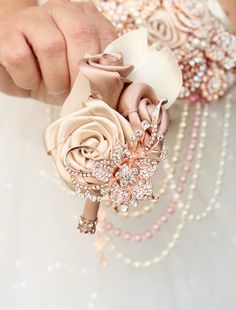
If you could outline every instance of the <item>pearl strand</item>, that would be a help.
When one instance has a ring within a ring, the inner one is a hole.
[[[180,150],[181,152],[182,147],[182,143],[185,137],[185,133],[187,126],[187,121],[189,114],[189,104],[185,103],[183,105],[183,111],[182,111],[178,130],[176,138],[176,143],[173,148],[174,152],[171,160],[172,164],[172,166],[170,170],[172,174],[176,172],[176,166],[179,160]],[[156,202],[153,202],[149,204],[151,205],[146,205],[142,207],[142,209],[134,211],[134,212],[123,213],[119,213],[119,215],[123,216],[125,218],[137,218],[143,216],[153,210],[156,206]],[[162,197],[165,195],[169,185],[169,181],[168,177],[165,177],[163,181],[163,185],[158,191],[157,196]],[[106,206],[110,206],[109,202],[108,202],[104,205]]]
[[[141,261],[135,261],[128,257],[118,250],[116,246],[112,243],[110,237],[106,236],[105,239],[109,246],[110,251],[114,252],[117,258],[124,263],[133,267],[140,268],[138,267],[145,268],[150,267],[162,261],[165,257],[169,255],[171,251],[176,245],[186,225],[189,221],[189,208],[183,208],[183,204],[181,201],[177,203],[179,209],[181,209],[181,220],[177,227],[175,232],[172,237],[170,242],[167,246],[165,250],[162,251],[160,255],[157,256],[152,259]],[[229,130],[230,123],[229,122],[231,108],[231,104],[230,100],[232,95],[227,96],[225,111],[224,120],[223,140],[222,140],[221,151],[220,168],[218,175],[221,179],[224,174],[226,152],[225,151],[228,144]],[[193,201],[192,196],[193,193],[196,188],[195,185],[189,188],[193,191],[189,193],[188,197],[189,205]],[[217,177],[216,183],[217,187],[213,192],[213,196],[217,194],[218,197],[220,194],[219,182]],[[202,157],[202,151],[203,147],[201,147],[196,157],[200,160]],[[200,169],[199,164],[199,160],[195,164],[195,168],[194,170],[199,172]],[[208,110],[208,105],[203,114],[206,119],[207,119],[209,113]],[[206,207],[207,212],[211,212],[213,210],[209,207],[213,201],[212,198],[209,204],[207,208]],[[203,130],[202,130],[201,137],[203,140],[206,136]],[[207,123],[202,122],[202,128],[206,128]],[[193,180],[197,177],[192,177]]]
[[[220,153],[219,166],[218,170],[215,184],[212,196],[209,203],[207,207],[205,207],[205,210],[198,214],[196,214],[190,213],[188,216],[188,220],[193,221],[200,221],[207,217],[208,215],[214,211],[214,206],[216,205],[217,199],[220,195],[223,181],[223,178],[225,170],[227,153],[228,145],[229,134],[231,110],[231,101],[232,95],[227,95],[225,102],[225,109],[223,125],[222,139]],[[195,183],[193,187],[194,188],[195,187]]]
[[[186,161],[190,164],[192,163],[194,158],[194,154],[193,149],[197,149],[196,157],[196,161],[192,170],[192,176],[191,178],[192,182],[189,187],[190,188],[191,196],[189,192],[188,197],[188,198],[191,202],[193,199],[193,192],[195,188],[196,190],[196,184],[194,183],[198,178],[198,174],[200,170],[201,166],[201,161],[203,157],[203,156],[202,152],[205,144],[206,132],[207,124],[208,126],[207,119],[209,114],[208,109],[209,109],[208,105],[205,105],[203,109],[201,123],[200,120],[195,121],[195,125],[196,129],[200,127],[199,141],[196,147],[194,140],[191,141],[191,144],[189,144],[189,148],[188,153],[186,157]],[[179,190],[179,189],[170,170],[171,166],[167,159],[163,167],[166,169],[166,174],[169,174],[169,177],[172,189],[175,190],[174,199],[174,201],[178,201],[178,205],[179,205],[181,209],[185,205],[181,199],[181,193],[183,189]],[[186,177],[185,173],[180,176],[180,180],[181,180],[183,176],[185,179],[183,183],[185,183],[186,179]],[[192,135],[194,133],[198,136],[197,132],[193,131],[192,130]],[[183,171],[187,170],[184,164]]]
[[[109,245],[109,250],[114,253],[117,258],[127,265],[137,268],[142,267],[140,268],[145,268],[150,267],[159,263],[170,254],[171,250],[175,247],[185,227],[187,220],[186,216],[183,211],[181,215],[181,220],[179,224],[177,226],[175,233],[172,235],[171,240],[168,244],[166,248],[161,252],[161,254],[151,259],[145,260],[144,261],[134,260],[126,256],[121,252],[119,251],[115,245],[111,243],[111,238],[107,236],[105,237],[105,241],[110,244]]]
[[[106,222],[103,227],[104,231],[106,231],[110,234],[112,234],[116,237],[120,237],[127,241],[131,241],[138,242],[148,239],[152,238],[160,229],[162,225],[168,221],[171,215],[175,213],[176,207],[176,201],[172,200],[168,205],[165,212],[152,224],[152,227],[147,230],[143,233],[139,233],[134,235],[128,232],[123,232],[122,229],[116,227],[110,222]],[[202,114],[202,108],[200,104],[197,104],[195,112],[195,117],[193,121],[191,136],[190,144],[195,146],[198,135],[198,130],[201,123],[201,119],[199,118]],[[184,182],[186,182],[188,174],[191,170],[189,165],[187,171],[184,169]],[[179,178],[177,190],[181,185],[182,187],[183,179],[182,181],[183,175]],[[176,151],[179,153],[180,149],[176,147]],[[181,129],[186,126],[180,126],[180,130]],[[187,151],[186,158],[189,156]],[[175,164],[178,161],[174,161]],[[173,169],[172,172],[176,172]],[[204,121],[205,123],[205,118]],[[175,155],[176,157],[176,152]]]
[[[194,194],[197,188],[197,181],[199,178],[200,173],[201,169],[201,161],[203,157],[203,150],[205,146],[206,134],[207,124],[208,126],[207,120],[209,113],[209,108],[207,104],[206,106],[202,116],[204,116],[201,128],[200,138],[197,150],[197,156],[196,161],[193,168],[193,171],[189,188],[189,190],[186,201],[185,203],[180,202],[179,205],[180,208],[184,208],[184,211],[187,216],[189,211],[192,207],[192,204],[194,200]]]

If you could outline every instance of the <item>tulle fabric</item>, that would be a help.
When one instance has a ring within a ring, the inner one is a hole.
[[[110,251],[106,249],[107,268],[100,268],[93,243],[94,237],[85,237],[76,231],[77,220],[83,204],[73,196],[66,193],[55,173],[54,168],[49,157],[45,154],[42,142],[42,131],[47,125],[46,105],[27,100],[13,99],[1,94],[0,99],[0,159],[1,165],[0,186],[0,308],[8,310],[44,310],[111,309],[117,310],[134,308],[138,309],[188,310],[198,309],[231,310],[235,309],[236,301],[234,285],[236,273],[235,260],[236,256],[235,205],[234,180],[236,141],[234,135],[236,131],[235,118],[236,108],[234,95],[230,133],[231,133],[227,167],[220,201],[215,212],[202,222],[188,224],[177,246],[169,256],[160,264],[149,269],[135,269],[122,264]],[[210,107],[210,122],[200,187],[197,193],[194,211],[199,211],[208,203],[218,163],[219,143],[222,121],[223,105],[219,102]],[[133,244],[118,240],[113,242],[125,253],[136,259],[145,259],[157,255],[167,244],[179,219],[177,215],[172,224],[168,223],[154,239],[140,244]],[[156,207],[150,214],[135,220],[127,220],[108,213],[109,217],[116,225],[133,232],[144,231],[160,213]],[[171,126],[167,142],[170,146],[174,143],[181,107],[177,105],[171,109]],[[156,180],[158,187],[161,180]]]

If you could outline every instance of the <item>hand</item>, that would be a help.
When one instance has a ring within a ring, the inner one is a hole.
[[[233,27],[234,35],[236,32],[236,4],[235,0],[220,0],[220,2],[222,6],[229,18],[232,26]]]
[[[93,54],[97,54],[103,51],[107,44],[116,38],[116,34],[115,30],[109,21],[99,12],[91,1],[87,1],[82,3],[69,2],[68,0],[52,0],[41,6],[28,8],[20,12],[10,19],[0,23],[0,90],[10,95],[25,97],[31,97],[45,102],[57,104],[63,103],[71,88],[75,80],[78,73],[78,67],[79,61],[83,58],[85,53]]]

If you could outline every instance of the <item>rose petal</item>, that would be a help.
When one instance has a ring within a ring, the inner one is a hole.
[[[86,103],[86,107],[72,114],[66,116],[58,120],[52,124],[45,130],[44,137],[44,141],[45,147],[49,155],[54,148],[59,144],[63,143],[78,126],[78,124],[84,124],[96,120],[103,123],[105,127],[110,128],[108,129],[115,128],[109,134],[118,135],[121,143],[125,144],[129,138],[133,133],[133,131],[128,121],[116,111],[110,108],[107,104],[100,100],[91,100]],[[79,123],[77,122],[79,117]]]
[[[62,108],[61,115],[61,117],[63,117],[79,110],[83,107],[83,104],[87,101],[89,96],[91,92],[90,90],[90,86],[89,82],[85,76],[81,73],[79,73],[74,84],[72,89],[64,104]]]
[[[168,99],[168,104],[164,106],[167,110],[174,102],[180,93],[183,81],[182,80],[182,74],[175,57],[169,48],[165,48],[160,51],[149,51],[148,56],[146,62],[135,68],[135,70],[127,77],[133,81],[140,81],[145,83],[151,86],[155,91],[159,99]]]
[[[145,61],[147,54],[147,30],[144,28],[139,28],[141,29],[130,31],[128,32],[112,42],[107,46],[104,52],[105,53],[119,53],[123,54],[124,64],[129,64],[134,66],[135,67],[141,63]]]

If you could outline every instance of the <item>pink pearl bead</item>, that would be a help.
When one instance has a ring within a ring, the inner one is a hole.
[[[121,230],[117,228],[117,229],[114,230],[115,237],[116,236],[120,236],[121,234]]]
[[[187,157],[188,162],[189,161],[192,161],[193,159],[193,157],[190,153]]]
[[[192,143],[189,144],[189,148],[190,150],[194,150],[196,146],[194,145],[196,144],[191,141]]]
[[[190,167],[188,165],[184,165],[183,169],[185,173],[186,172],[189,172],[190,171]]]
[[[200,110],[196,110],[195,113],[196,116],[200,116],[202,113],[202,111]]]
[[[152,228],[155,232],[156,231],[160,230],[160,225],[158,223],[154,223],[156,224],[153,224]]]
[[[131,234],[127,233],[125,233],[123,237],[125,241],[126,239],[128,242],[131,238]]]
[[[162,215],[164,216],[161,216],[161,222],[165,223],[166,221],[167,223],[168,217],[166,215]]]
[[[182,193],[183,191],[183,189],[180,185],[177,189],[178,194],[179,193]]]
[[[179,180],[180,180],[181,183],[185,183],[186,181],[186,176],[185,175],[181,175]]]
[[[200,122],[198,121],[194,121],[193,125],[195,128],[199,128],[200,126]]]
[[[133,236],[133,240],[136,242],[140,242],[142,239],[140,234],[137,234]]]
[[[169,214],[173,214],[175,212],[175,208],[173,207],[169,207],[167,210]]]
[[[196,139],[198,135],[196,131],[193,131],[191,135],[192,139]]]
[[[146,231],[144,236],[145,236],[146,239],[151,239],[153,237],[153,233],[150,231]]]
[[[110,231],[113,227],[114,226],[110,223],[106,223],[106,227],[105,225],[106,230]]]

